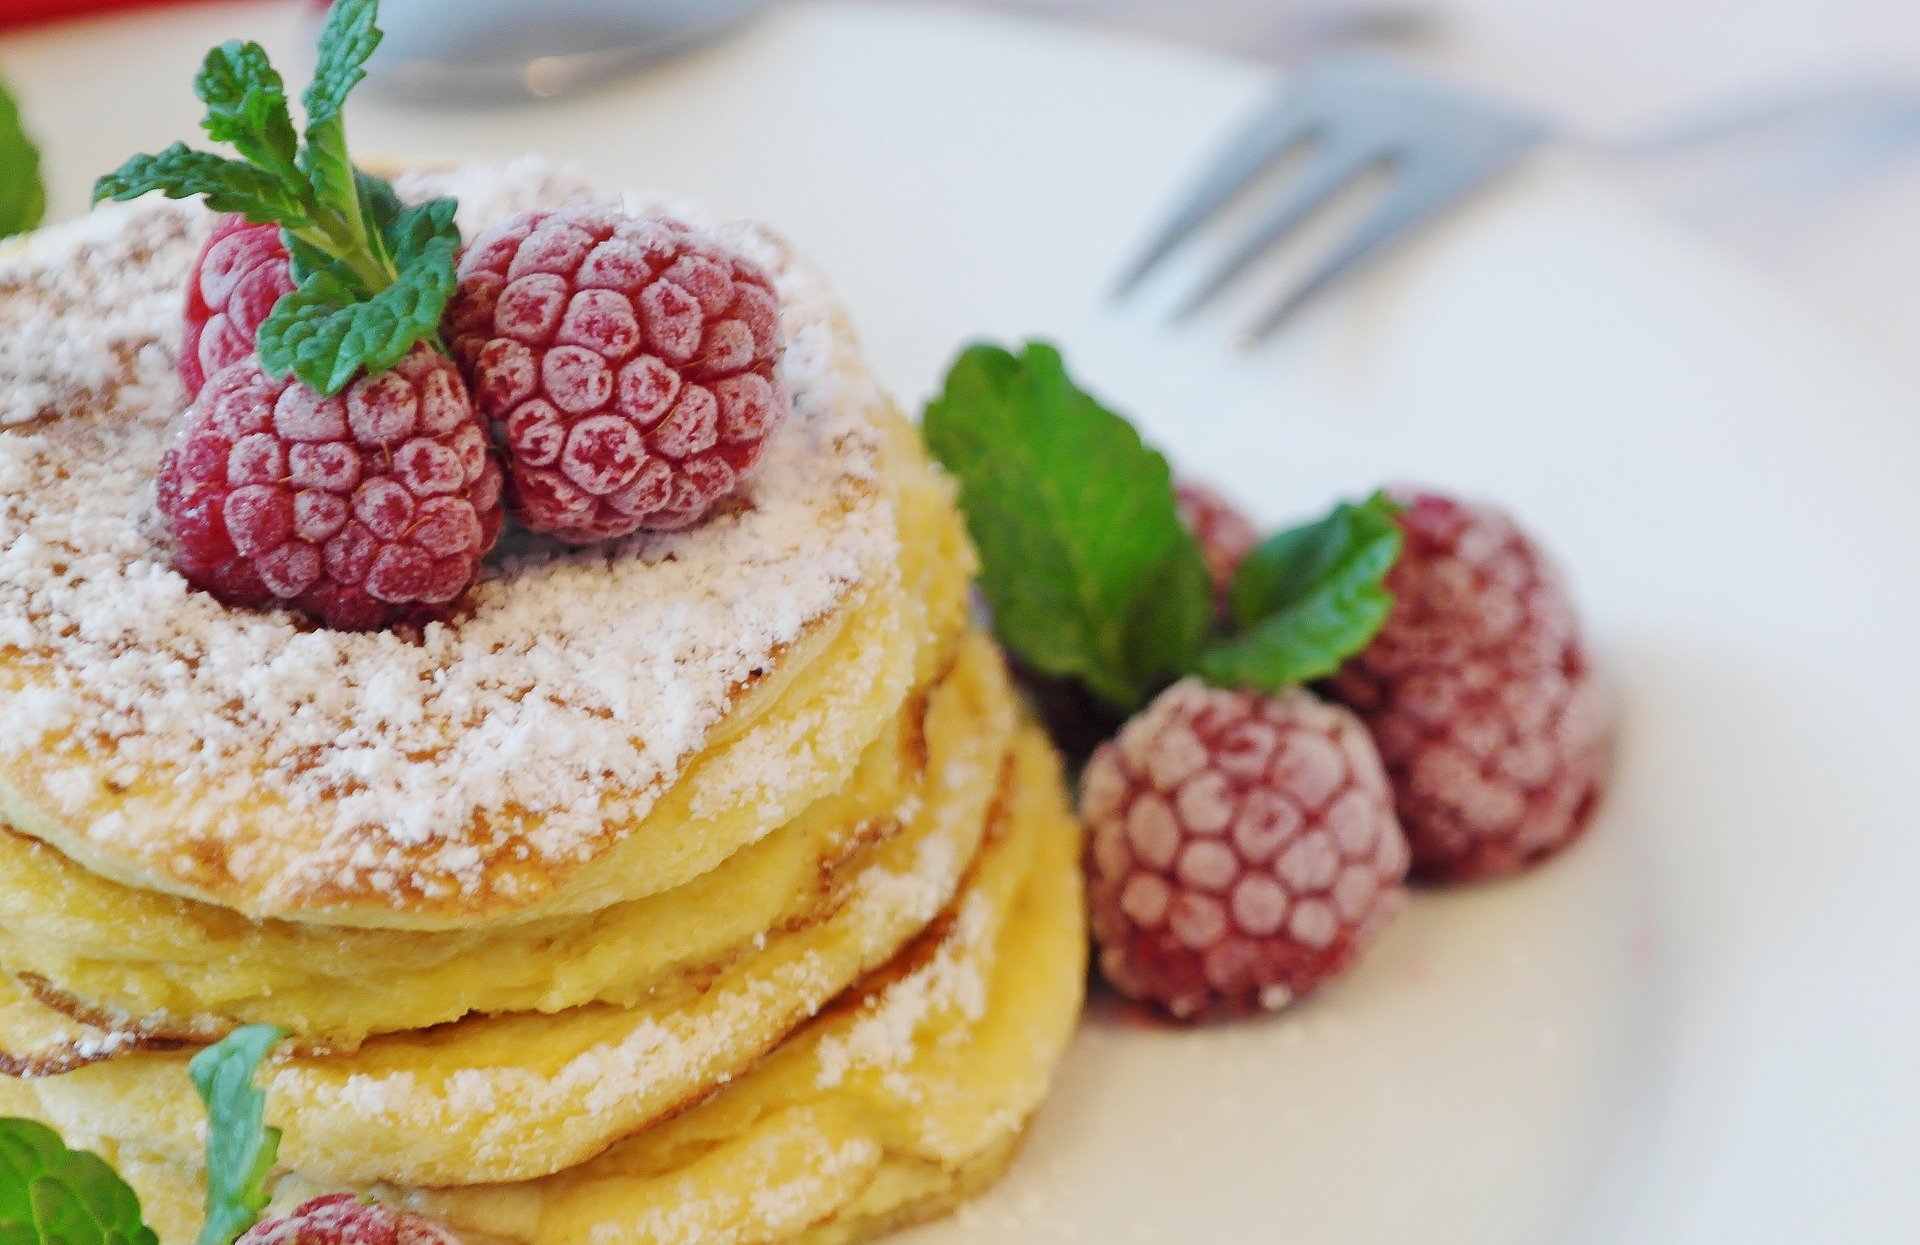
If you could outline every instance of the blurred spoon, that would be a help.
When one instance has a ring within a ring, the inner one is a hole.
[[[369,66],[369,81],[386,94],[426,105],[493,103],[560,96],[588,89],[637,66],[684,51],[738,23],[766,5],[768,0],[386,0],[380,13],[385,39]]]

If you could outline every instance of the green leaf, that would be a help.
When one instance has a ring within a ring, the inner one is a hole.
[[[439,198],[419,204],[399,207],[397,213],[379,218],[379,226],[392,258],[404,271],[417,263],[432,260],[447,248],[457,253],[460,236],[455,220],[457,201],[451,198]]]
[[[38,226],[44,217],[46,204],[38,151],[24,130],[17,106],[4,82],[0,80],[0,238],[28,231]]]
[[[926,410],[923,429],[930,449],[959,481],[963,508],[982,561],[980,588],[993,609],[996,630],[1007,647],[1038,672],[1075,679],[1120,710],[1132,710],[1187,670],[1206,633],[1212,607],[1207,571],[1197,542],[1178,517],[1167,461],[1140,440],[1132,426],[1075,385],[1052,346],[1030,342],[1020,356],[984,343],[965,350],[951,367],[943,392]]]
[[[362,211],[366,218],[380,227],[385,227],[398,220],[405,207],[391,183],[383,177],[355,168],[355,182]]]
[[[137,1195],[102,1159],[90,1153],[69,1150],[54,1131],[33,1121],[0,1118],[0,1245],[157,1245],[157,1236],[143,1224]]]
[[[290,294],[281,299],[260,329],[258,343],[261,362],[270,373],[281,376],[291,371],[300,381],[325,394],[338,393],[360,373],[378,374],[392,367],[419,342],[435,340],[441,316],[456,284],[455,261],[460,239],[447,212],[443,232],[422,238],[426,225],[410,223],[406,234],[416,247],[398,280],[366,299],[329,271],[314,271]]]
[[[309,142],[313,130],[337,119],[350,92],[365,76],[364,65],[381,41],[382,33],[376,25],[378,0],[334,0],[321,35],[314,77],[302,98],[308,118]]]
[[[99,179],[94,188],[93,201],[134,199],[156,190],[174,199],[202,196],[213,211],[239,213],[256,222],[289,224],[305,219],[304,205],[283,181],[254,165],[199,151],[177,142],[158,154],[133,156],[114,172]]]
[[[208,106],[203,126],[213,141],[228,143],[255,164],[291,181],[297,175],[297,140],[282,79],[258,43],[230,41],[210,50],[195,83],[196,94]]]
[[[299,158],[299,168],[312,200],[327,218],[335,236],[329,240],[337,251],[342,245],[365,247],[371,243],[359,197],[355,170],[348,155],[343,121],[336,117],[328,122],[308,125]]]
[[[265,1184],[276,1160],[282,1132],[263,1123],[267,1096],[253,1082],[258,1069],[267,1054],[286,1037],[286,1031],[275,1026],[255,1025],[239,1029],[220,1042],[199,1052],[189,1063],[189,1072],[208,1113],[206,1221],[196,1245],[228,1245],[256,1221],[269,1199]]]
[[[1347,657],[1365,647],[1385,622],[1394,600],[1382,582],[1401,552],[1402,534],[1394,519],[1398,508],[1381,493],[1360,504],[1341,503],[1323,520],[1281,532],[1266,541],[1244,560],[1230,591],[1230,607],[1240,632],[1210,645],[1198,657],[1197,672],[1215,684],[1274,692],[1332,674]]]
[[[355,174],[361,213],[372,224],[374,233],[390,233],[406,209],[389,182],[375,175],[356,169]],[[314,273],[327,272],[351,288],[359,288],[363,283],[358,273],[332,254],[294,235],[288,234],[282,237],[289,251],[291,272],[296,286]],[[389,250],[383,236],[381,250],[383,255]]]

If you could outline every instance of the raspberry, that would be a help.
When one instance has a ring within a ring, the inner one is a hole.
[[[781,348],[778,301],[766,272],[678,222],[578,207],[520,215],[482,235],[462,257],[460,289],[449,311],[449,334],[483,414],[501,429],[507,462],[509,507],[525,526],[573,541],[603,540],[643,528],[672,529],[695,523],[735,490],[759,462],[766,437],[784,420],[790,404],[773,371]]]
[[[1228,593],[1240,564],[1259,542],[1258,530],[1223,495],[1204,485],[1185,482],[1176,484],[1176,498],[1180,519],[1198,538],[1214,586],[1218,608],[1222,614],[1226,614]]]
[[[190,275],[179,369],[190,402],[197,397],[207,377],[253,353],[258,329],[280,297],[293,289],[288,256],[277,225],[252,223],[239,214],[220,216]]]
[[[1167,690],[1094,753],[1082,777],[1082,809],[1091,837],[1089,903],[1102,972],[1124,995],[1154,1003],[1181,1020],[1278,1009],[1344,971],[1402,904],[1407,853],[1377,754],[1359,722],[1349,713],[1298,689],[1276,697],[1217,689],[1189,679]]]
[[[161,463],[157,500],[175,538],[177,567],[190,582],[235,606],[289,605],[336,629],[364,630],[443,617],[472,582],[501,529],[502,476],[458,373],[451,362],[422,344],[388,374],[356,380],[338,396],[325,397],[293,380],[268,377],[252,355],[210,377]]]
[[[1562,582],[1539,548],[1502,512],[1429,493],[1401,491],[1404,550],[1385,582],[1397,601],[1382,631],[1327,684],[1330,694],[1360,715],[1374,735],[1396,793],[1398,811],[1412,850],[1414,876],[1423,881],[1466,881],[1511,874],[1563,848],[1580,835],[1598,798],[1607,735],[1604,696]]]
[[[235,1245],[461,1245],[449,1230],[423,1216],[362,1200],[353,1194],[339,1193],[312,1199],[285,1215],[259,1221],[238,1239]]]

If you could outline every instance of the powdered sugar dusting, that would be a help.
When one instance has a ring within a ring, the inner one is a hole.
[[[829,1090],[841,1084],[849,1073],[863,1069],[880,1071],[891,1090],[911,1099],[914,1089],[901,1073],[917,1056],[919,1032],[933,1015],[956,1010],[969,1024],[979,1022],[987,1004],[987,985],[982,972],[983,948],[996,932],[993,903],[977,891],[968,895],[955,913],[952,929],[929,960],[873,998],[851,1028],[823,1039],[817,1049],[816,1086]]]
[[[164,399],[176,349],[183,290],[207,215],[190,204],[155,202],[132,206],[106,206],[71,224],[34,237],[29,258],[22,242],[0,244],[0,428],[78,411],[115,397],[115,391],[131,384],[143,393],[120,395],[123,401]],[[0,491],[14,491],[4,474],[0,474]]]
[[[763,229],[694,219],[771,271],[781,295],[787,348],[779,373],[792,392],[796,417],[772,442],[748,502],[697,529],[572,551],[524,537],[510,542],[472,594],[466,615],[413,637],[306,630],[292,616],[231,610],[183,583],[154,513],[152,479],[182,397],[173,374],[181,285],[211,217],[195,206],[146,201],[101,210],[0,260],[0,752],[36,753],[61,740],[81,749],[39,770],[55,816],[97,850],[184,886],[236,890],[243,906],[282,910],[339,899],[394,905],[525,885],[524,877],[593,858],[649,807],[728,709],[737,690],[859,585],[892,571],[895,524],[878,487],[873,412],[882,403],[821,283]],[[468,231],[521,207],[596,198],[579,180],[525,161],[402,177],[403,194],[456,193]],[[261,815],[263,790],[297,815]],[[531,862],[501,879],[490,863]],[[103,792],[131,788],[120,812]]]

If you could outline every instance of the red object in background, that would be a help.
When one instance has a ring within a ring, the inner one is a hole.
[[[179,4],[184,0],[0,0],[0,30],[109,12],[154,7],[164,4]]]

